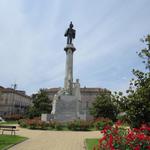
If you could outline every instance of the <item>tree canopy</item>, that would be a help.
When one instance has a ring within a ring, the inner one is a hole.
[[[95,118],[96,117],[103,117],[114,118],[116,114],[116,112],[125,112],[128,116],[129,121],[130,119],[131,126],[135,127],[139,127],[142,123],[150,123],[150,35],[148,35],[142,39],[142,42],[148,45],[143,49],[138,52],[137,51],[138,56],[142,59],[142,62],[145,66],[145,70],[143,71],[136,69],[132,70],[134,77],[131,81],[129,87],[127,91],[127,95],[125,96],[120,92],[116,92],[113,94],[104,93],[100,93],[95,100],[91,109],[91,114],[93,114]]]
[[[116,104],[115,106],[112,100],[112,96],[110,92],[106,91],[102,91],[102,92],[98,94],[98,95],[93,103],[90,111],[92,115],[96,118],[101,117],[109,118],[113,120],[115,120],[117,113],[117,109]]]
[[[135,77],[135,78],[131,80],[129,90],[127,90],[128,95],[127,97],[128,101],[128,106],[127,111],[130,119],[133,124],[133,126],[140,126],[140,124],[145,122],[146,123],[150,122],[150,35],[147,35],[142,41],[148,45],[148,47],[143,49],[139,52],[138,53],[139,57],[142,58],[146,70],[145,71],[141,71],[137,69],[133,69],[133,74]]]
[[[52,107],[52,101],[49,99],[48,94],[44,89],[40,89],[40,91],[36,94],[32,95],[33,101],[33,106],[29,108],[28,115],[31,119],[32,118],[38,116],[39,116],[43,113],[51,113]]]

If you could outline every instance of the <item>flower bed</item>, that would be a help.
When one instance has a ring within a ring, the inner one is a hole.
[[[121,128],[121,122],[117,122],[114,127],[107,126],[100,132],[103,133],[103,137],[99,139],[99,144],[94,147],[93,150],[150,150],[150,137],[149,135],[150,131],[150,127],[146,125],[144,125],[140,128],[139,129],[135,128],[131,129],[127,129]]]
[[[54,128],[55,128],[55,124],[50,122],[50,123],[43,122],[39,119],[41,118],[36,117],[38,118],[30,119],[22,119],[18,121],[20,122],[18,122],[21,127],[33,129],[43,129],[44,130],[49,128],[47,127],[51,128],[49,127]]]
[[[93,123],[91,121],[87,121],[77,120],[70,122],[66,123],[54,122],[55,121],[51,122],[47,122],[49,123],[43,122],[39,119],[41,118],[35,118],[33,119],[25,119],[19,120],[19,123],[21,127],[33,129],[52,130],[66,130],[81,131],[86,131],[90,130],[93,126],[92,127]]]
[[[67,127],[69,130],[80,131],[87,131],[92,127],[92,123],[93,122],[89,121],[76,120],[68,123],[67,122]]]

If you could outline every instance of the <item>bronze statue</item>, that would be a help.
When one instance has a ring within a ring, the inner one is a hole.
[[[73,25],[71,21],[69,27],[67,30],[64,35],[66,38],[67,36],[67,44],[72,44],[72,39],[75,39],[75,34],[76,30],[73,29]]]

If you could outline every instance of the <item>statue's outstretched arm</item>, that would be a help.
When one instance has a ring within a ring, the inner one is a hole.
[[[68,29],[67,29],[64,35],[65,37],[68,36]]]
[[[76,30],[74,30],[73,37],[74,40],[76,35]]]

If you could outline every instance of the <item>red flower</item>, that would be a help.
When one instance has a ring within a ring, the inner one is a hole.
[[[104,136],[100,139],[99,140],[99,144],[101,144],[103,140],[104,141],[106,138],[106,136]]]
[[[140,128],[134,128],[133,130],[129,129],[125,131],[118,127],[122,123],[118,121],[114,127],[105,127],[105,128],[101,133],[105,134],[104,135],[99,141],[98,149],[109,150],[115,150],[114,145],[117,144],[118,146],[118,150],[122,148],[121,147],[122,145],[127,146],[127,148],[134,150],[140,150],[140,148],[143,148],[147,150],[150,150],[150,136],[148,136],[147,131],[150,131],[150,127],[146,125],[144,125]],[[147,145],[149,146],[146,146]]]
[[[142,133],[143,134],[138,134],[137,137],[140,141],[141,140],[145,139],[145,135]]]
[[[134,140],[135,138],[134,132],[130,131],[128,135],[126,137],[127,140]]]
[[[133,131],[138,132],[139,132],[139,129],[137,128],[133,128]]]
[[[140,145],[139,145],[135,147],[134,150],[140,150]]]
[[[115,150],[113,146],[113,136],[111,134],[109,137],[109,147],[112,149],[110,150]]]
[[[146,150],[150,150],[150,146],[145,147],[148,149]]]
[[[116,126],[120,126],[122,123],[119,119],[115,124]]]
[[[104,129],[100,132],[106,134],[107,133],[107,129]]]

